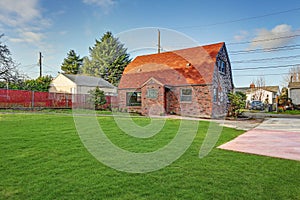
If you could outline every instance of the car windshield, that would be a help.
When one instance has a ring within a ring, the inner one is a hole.
[[[258,105],[263,103],[260,101],[253,101],[252,104],[254,105]]]

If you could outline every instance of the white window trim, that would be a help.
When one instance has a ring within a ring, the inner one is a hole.
[[[180,102],[183,103],[191,103],[192,102],[193,92],[192,88],[181,88],[180,90]],[[191,90],[191,95],[183,95],[182,92],[184,90]],[[182,98],[181,97],[183,96],[187,97],[185,96],[190,96],[191,98],[191,100],[187,101],[182,101]]]

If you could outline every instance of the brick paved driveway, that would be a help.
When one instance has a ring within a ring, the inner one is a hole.
[[[239,136],[233,140],[218,147],[218,148],[222,149],[254,154],[287,159],[296,160],[300,161],[300,119],[282,118],[277,118],[273,119],[268,119],[266,120],[256,127],[250,130]]]

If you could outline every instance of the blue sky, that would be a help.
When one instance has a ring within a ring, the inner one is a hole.
[[[43,75],[49,74],[55,77],[60,69],[61,64],[70,49],[75,50],[81,57],[89,55],[88,49],[94,45],[95,39],[99,39],[106,31],[110,31],[124,43],[132,57],[141,54],[156,52],[157,29],[161,29],[161,43],[163,50],[171,50],[198,45],[202,45],[224,41],[227,45],[232,66],[235,86],[247,86],[259,76],[265,77],[266,85],[277,85],[284,86],[283,76],[288,72],[290,65],[296,65],[300,63],[300,38],[300,2],[296,0],[276,1],[267,0],[239,1],[233,0],[221,1],[185,0],[187,1],[163,0],[35,0],[0,0],[0,33],[6,34],[2,41],[8,45],[14,59],[20,66],[21,71],[35,79],[39,74],[39,69],[37,65],[39,52],[43,53]],[[273,68],[262,68],[270,66],[277,66]],[[282,49],[281,51],[273,51],[277,48]],[[247,51],[242,55],[240,51]],[[248,51],[255,50],[253,54]],[[259,51],[254,49],[264,49]]]

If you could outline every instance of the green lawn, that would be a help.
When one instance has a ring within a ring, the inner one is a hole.
[[[283,114],[296,115],[300,115],[300,110],[285,110],[287,111],[276,112],[272,112],[272,114]]]
[[[72,114],[72,109],[52,109],[48,108],[40,109],[36,108],[33,110],[29,109],[31,108],[26,108],[28,109],[27,111],[20,109],[0,109],[0,113],[25,113],[23,112],[32,113],[44,113],[53,114],[57,113],[62,114]],[[103,110],[103,111],[98,110],[97,109],[96,114],[103,115],[112,115],[112,112],[110,111]],[[82,112],[83,112],[87,111],[85,112],[89,113],[91,111],[82,110]]]
[[[197,157],[208,126],[208,122],[200,122],[198,133],[193,143],[183,156],[169,166],[154,172],[138,174],[133,174],[117,171],[106,166],[96,160],[83,146],[76,131],[72,116],[55,114],[0,114],[0,199],[298,199],[300,199],[300,162],[266,157],[226,151],[214,148],[209,155],[202,159]],[[152,138],[144,139],[132,138],[122,133],[117,127],[112,117],[98,117],[99,121],[104,131],[111,133],[107,136],[116,144],[125,149],[139,152],[152,151],[168,143],[176,133],[180,120],[168,120],[163,130]],[[242,131],[224,128],[217,146],[239,135]],[[150,122],[148,118],[136,118],[135,122],[143,126]]]

